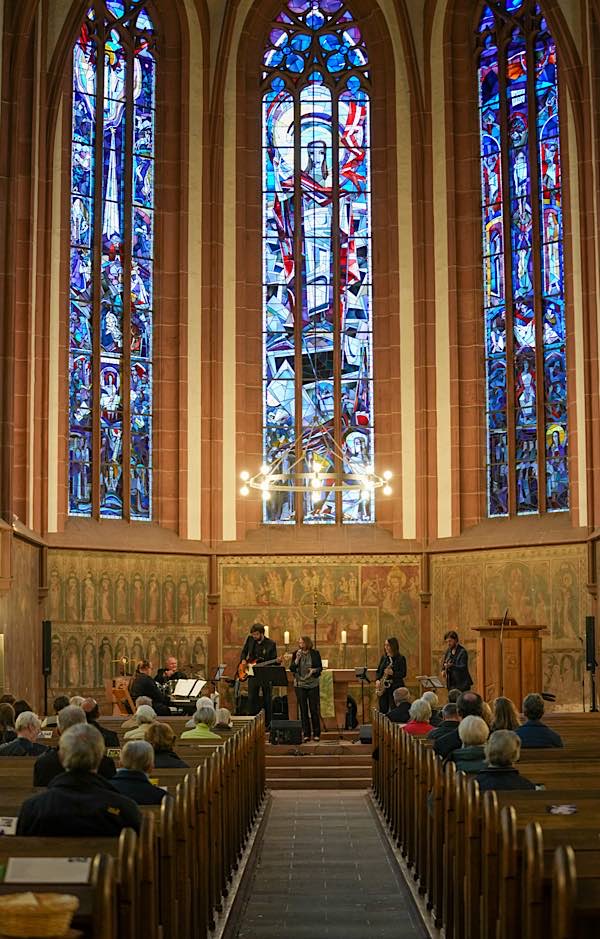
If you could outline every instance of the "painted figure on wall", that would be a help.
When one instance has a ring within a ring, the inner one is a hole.
[[[181,638],[178,644],[177,653],[177,657],[179,666],[186,666],[190,664],[189,653],[189,644],[187,639]]]
[[[159,587],[156,575],[153,572],[150,576],[148,584],[148,622],[153,623],[157,623],[159,619],[160,597]]]
[[[99,665],[100,677],[102,681],[111,678],[116,671],[113,667],[112,659],[113,659],[112,647],[108,637],[103,637],[100,648],[99,655]]]
[[[139,635],[134,638],[131,649],[131,670],[134,671],[137,663],[145,658],[142,639]]]
[[[144,617],[144,583],[139,573],[136,573],[133,584],[133,601],[132,605],[133,611],[133,621],[137,624],[143,623]]]
[[[96,673],[95,648],[93,640],[89,637],[84,643],[82,659],[82,682],[84,687],[93,689],[96,685]]]
[[[79,603],[79,582],[73,570],[69,575],[66,587],[66,617],[69,622],[79,622],[80,618]]]
[[[62,645],[59,637],[53,635],[51,646],[51,668],[50,683],[52,687],[59,687],[62,683]]]
[[[178,595],[179,622],[186,625],[190,620],[190,602],[189,585],[186,577],[182,577],[179,582]]]
[[[94,581],[90,570],[87,571],[83,585],[83,621],[87,623],[95,622],[96,617],[96,607],[95,603],[96,597],[96,590]]]
[[[577,580],[575,573],[571,565],[565,563],[559,570],[554,593],[554,618],[552,634],[554,640],[573,639],[578,636],[577,628],[578,618],[578,604],[576,588]]]
[[[117,640],[114,659],[117,660],[117,668],[120,668],[120,663],[125,659],[124,665],[130,664],[128,663],[129,658],[127,642],[124,636],[120,636]]]
[[[197,624],[203,624],[205,620],[205,595],[206,589],[205,585],[201,580],[197,579],[194,584],[193,622]]]
[[[50,573],[48,596],[48,604],[49,618],[54,621],[58,621],[62,618],[60,612],[61,602],[61,584],[59,571],[54,567]]]
[[[124,622],[128,619],[127,594],[127,585],[125,577],[122,573],[119,573],[116,581],[115,594],[115,608],[117,621]]]
[[[79,651],[78,642],[73,636],[67,643],[66,654],[66,672],[67,686],[73,688],[79,687],[80,681],[80,672]]]
[[[159,668],[161,663],[158,648],[158,644],[156,639],[153,637],[148,641],[147,658],[150,662],[154,672]]]
[[[163,621],[168,624],[173,624],[175,620],[175,585],[170,574],[166,578],[164,584],[164,614]]]
[[[103,573],[100,585],[100,614],[101,620],[105,623],[109,623],[113,621],[112,608],[112,585],[110,577],[107,573]]]

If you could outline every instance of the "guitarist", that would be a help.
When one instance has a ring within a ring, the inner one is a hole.
[[[398,688],[404,686],[407,672],[406,658],[400,654],[398,640],[394,637],[390,637],[385,640],[384,647],[384,654],[381,658],[376,671],[376,691],[379,698],[379,712],[386,714],[393,706],[393,692]]]
[[[276,643],[265,636],[265,626],[259,623],[254,623],[251,628],[241,653],[240,664],[257,663],[277,660]],[[271,709],[272,689],[271,685],[262,685],[258,677],[248,676],[248,705],[250,715],[257,715],[261,709],[260,696],[261,687],[263,698],[262,705],[265,711],[265,719],[266,729],[269,730],[271,719]]]

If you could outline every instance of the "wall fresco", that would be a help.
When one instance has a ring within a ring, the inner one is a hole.
[[[586,546],[571,545],[543,548],[527,548],[442,555],[432,557],[432,669],[438,668],[444,650],[443,633],[450,628],[457,628],[471,651],[471,661],[476,669],[476,634],[470,631],[473,626],[483,624],[491,617],[502,617],[505,610],[520,624],[546,624],[549,630],[542,635],[544,690],[557,694],[557,708],[581,707],[584,662],[582,638],[585,634],[586,596]]]

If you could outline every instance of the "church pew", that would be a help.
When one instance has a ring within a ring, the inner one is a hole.
[[[551,913],[551,939],[584,939],[595,934],[600,927],[600,874],[595,878],[581,878],[581,855],[569,845],[563,845],[556,849],[554,860]]]

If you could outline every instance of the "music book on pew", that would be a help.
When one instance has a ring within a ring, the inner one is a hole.
[[[83,857],[10,857],[7,862],[4,884],[21,884],[25,883],[38,884],[86,884],[89,880],[92,859]]]
[[[0,835],[15,835],[17,826],[18,817],[0,817]]]

